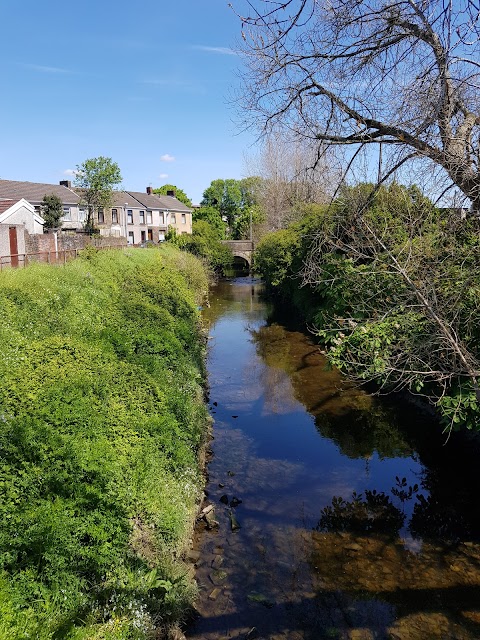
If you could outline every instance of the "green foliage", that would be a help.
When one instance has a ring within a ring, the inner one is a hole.
[[[256,249],[254,256],[254,270],[262,274],[268,286],[272,288],[288,287],[288,281],[296,275],[294,264],[296,256],[300,249],[301,243],[298,233],[293,229],[283,229],[267,235],[261,240]]]
[[[93,212],[100,207],[106,208],[111,205],[113,191],[114,187],[122,182],[122,178],[119,166],[111,158],[100,156],[98,157],[85,160],[82,164],[77,165],[77,171],[75,179],[75,185],[81,190],[82,198],[88,209],[88,217],[85,226],[87,230],[93,231]]]
[[[204,369],[197,304],[208,284],[193,256],[187,256],[170,246],[145,250],[91,252],[62,268],[39,265],[0,274],[0,376],[0,481],[3,499],[0,505],[0,638],[146,638],[158,620],[174,620],[185,613],[193,591],[183,570],[172,558],[180,556],[190,535],[201,482],[197,455],[204,439],[205,410],[202,400]]]
[[[192,203],[190,199],[184,191],[174,185],[170,184],[166,184],[158,188],[153,189],[153,193],[161,195],[167,195],[167,191],[175,191],[175,196],[179,201],[183,203],[188,207],[192,207]]]
[[[189,252],[205,261],[209,268],[216,272],[220,272],[228,268],[233,263],[233,257],[230,249],[221,242],[214,227],[204,220],[196,220],[192,226],[192,235],[185,234],[177,237],[176,244],[182,249]]]
[[[63,215],[63,205],[61,199],[54,194],[48,195],[46,194],[43,198],[41,206],[41,215],[44,220],[44,229],[56,228],[61,227],[62,224],[61,219]]]
[[[218,239],[222,240],[225,239],[226,235],[227,224],[222,219],[220,212],[214,206],[203,206],[193,211],[193,222],[202,221],[207,222],[215,233]]]
[[[242,211],[236,218],[234,223],[233,234],[236,239],[250,239],[250,222],[252,225],[252,236],[253,234],[253,227],[262,224],[265,220],[265,215],[262,209],[257,204],[253,204],[244,208]]]
[[[246,178],[241,180],[231,179],[219,179],[212,181],[210,186],[204,192],[201,207],[212,207],[218,211],[221,217],[226,219],[229,228],[234,234],[235,228],[235,222],[238,216],[249,210],[251,206],[256,204],[256,200],[255,191],[257,183],[257,178]]]
[[[453,213],[436,209],[416,186],[406,187],[394,183],[377,191],[372,199],[372,185],[366,184],[343,188],[337,200],[329,207],[307,207],[301,220],[285,230],[266,236],[258,245],[254,259],[256,269],[261,272],[268,286],[284,298],[305,306],[304,312],[325,345],[330,362],[349,375],[362,381],[374,381],[386,390],[396,389],[424,395],[437,404],[440,414],[448,427],[480,428],[478,396],[458,355],[443,327],[447,329],[472,363],[480,359],[480,309],[478,304],[480,281],[477,265],[480,258],[480,221],[474,218],[462,220]],[[443,328],[437,320],[440,314]]]

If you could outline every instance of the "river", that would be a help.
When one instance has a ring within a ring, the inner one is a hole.
[[[377,640],[480,639],[480,531],[478,445],[454,434],[448,440],[428,415],[397,400],[373,397],[345,380],[330,368],[310,337],[277,313],[263,300],[261,283],[249,277],[222,281],[211,292],[211,306],[203,312],[209,332],[209,359],[210,409],[214,422],[205,505],[213,505],[217,527],[200,522],[191,556],[199,588],[196,618],[186,634],[189,639],[215,640],[261,638],[271,640]]]

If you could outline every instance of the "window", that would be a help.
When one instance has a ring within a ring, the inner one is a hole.
[[[177,223],[176,222],[176,217],[175,213],[171,213],[170,222],[173,224]]]
[[[71,221],[71,211],[70,207],[63,206],[63,214],[62,219],[66,221]]]
[[[129,210],[131,209],[127,210],[127,223],[129,224],[133,224],[133,210]]]
[[[181,220],[182,224],[186,224],[186,214],[181,214]]]
[[[118,211],[115,207],[113,210],[112,208],[112,224],[118,224]]]
[[[103,207],[99,207],[98,210],[98,222],[99,224],[103,224],[104,222],[104,211]]]
[[[80,208],[79,211],[79,222],[84,223],[86,220],[86,212],[85,208]]]
[[[41,214],[41,209],[40,205],[35,205],[34,207],[35,213],[39,214],[40,216]]]
[[[134,243],[134,233],[133,231],[129,231],[128,234],[128,243],[129,245],[133,245]]]
[[[159,231],[159,242],[163,242],[165,239],[165,232],[163,231]]]
[[[145,224],[145,211],[141,211],[139,212],[140,224]]]
[[[164,212],[160,212],[159,217],[159,223],[160,225],[164,225],[165,223],[165,219]]]
[[[152,212],[148,211],[147,212],[147,224],[152,224]]]

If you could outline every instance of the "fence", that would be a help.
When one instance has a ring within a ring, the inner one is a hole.
[[[29,253],[13,254],[4,256],[0,256],[0,271],[7,267],[11,267],[15,268],[27,266],[32,263],[64,264],[68,261],[76,258],[82,249],[75,248],[71,249],[57,250]],[[103,246],[96,249],[116,249],[121,248],[118,246]]]

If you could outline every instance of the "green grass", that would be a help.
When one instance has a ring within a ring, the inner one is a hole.
[[[203,401],[204,357],[197,307],[208,285],[202,267],[194,258],[167,246],[161,249],[91,252],[63,267],[40,265],[0,273],[0,488],[0,640],[23,638],[120,639],[149,637],[152,629],[179,620],[191,600],[193,587],[180,558],[189,539],[202,481],[198,460],[204,440],[205,410]]]

